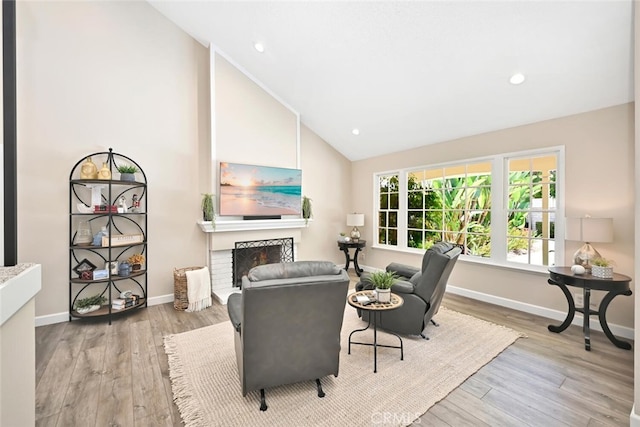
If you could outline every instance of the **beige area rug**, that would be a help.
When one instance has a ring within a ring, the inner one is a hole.
[[[173,395],[186,426],[329,426],[408,425],[523,335],[510,329],[441,307],[436,319],[440,327],[429,326],[426,331],[431,340],[414,337],[404,337],[404,360],[400,361],[399,349],[378,348],[378,372],[373,374],[373,350],[370,346],[352,345],[351,354],[347,354],[347,341],[350,331],[364,326],[353,308],[347,306],[342,332],[342,343],[339,377],[328,376],[321,379],[325,397],[318,399],[314,380],[265,390],[268,411],[259,411],[259,392],[252,392],[243,398],[237,372],[232,325],[228,322],[165,337],[165,350],[168,355]],[[397,338],[379,331],[378,335],[379,343],[397,345]],[[366,342],[373,339],[373,330],[354,334],[354,340]]]

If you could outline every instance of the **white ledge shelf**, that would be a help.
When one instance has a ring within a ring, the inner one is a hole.
[[[311,219],[307,220],[300,218],[295,218],[291,219],[252,220],[224,220],[216,219],[214,228],[213,222],[209,221],[196,221],[203,232],[208,233],[232,232],[243,231],[262,230],[285,229],[291,229],[304,228],[308,227],[308,223],[312,221]]]

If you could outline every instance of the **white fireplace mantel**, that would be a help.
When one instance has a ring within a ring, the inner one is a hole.
[[[238,242],[262,240],[289,237],[293,239],[294,245],[294,255],[297,250],[297,245],[302,237],[302,229],[307,228],[311,220],[306,220],[302,218],[296,218],[287,219],[255,220],[226,220],[216,219],[215,225],[209,221],[197,221],[198,226],[206,235],[206,250],[209,269],[211,273],[212,293],[215,298],[225,305],[229,295],[238,291],[238,288],[234,288],[232,282],[232,252]]]
[[[288,229],[304,228],[308,227],[308,223],[312,221],[311,219],[307,220],[300,218],[285,219],[248,220],[224,220],[216,219],[215,224],[210,221],[196,221],[203,232],[208,233],[235,232],[242,231],[265,230]]]

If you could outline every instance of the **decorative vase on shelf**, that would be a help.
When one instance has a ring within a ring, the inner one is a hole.
[[[106,162],[103,162],[103,166],[102,167],[98,173],[98,179],[106,180],[110,180],[112,176],[111,172]]]
[[[142,267],[141,264],[134,264],[131,266],[131,270],[133,271],[137,271],[141,270]]]
[[[75,245],[87,246],[91,245],[93,241],[93,237],[90,225],[88,221],[79,221],[78,226],[74,240]]]
[[[130,275],[131,271],[131,266],[127,261],[120,263],[118,267],[118,275],[122,277],[125,277]]]
[[[81,179],[98,179],[98,170],[96,165],[92,161],[91,157],[87,157],[85,161],[81,166],[80,175]]]

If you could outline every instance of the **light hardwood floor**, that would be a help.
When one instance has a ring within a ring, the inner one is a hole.
[[[448,294],[443,303],[448,308],[510,327],[527,335],[508,348],[420,418],[415,426],[628,426],[633,397],[633,351],[618,349],[601,332],[592,332],[592,352],[585,352],[581,328],[574,325],[559,335],[547,331],[548,319]],[[182,426],[178,409],[173,402],[168,373],[168,362],[163,346],[163,336],[183,332],[228,320],[225,306],[215,303],[212,308],[196,313],[187,313],[174,310],[172,304],[152,306],[118,318],[109,326],[106,321],[75,321],[36,328],[36,417],[38,426]]]

